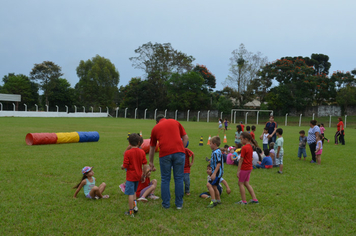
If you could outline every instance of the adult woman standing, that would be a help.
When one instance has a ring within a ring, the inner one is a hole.
[[[345,146],[344,133],[344,125],[341,117],[338,118],[339,121],[337,125],[337,131],[335,135],[335,144],[338,145],[338,136],[340,136],[339,139],[343,146],[344,144]]]
[[[311,159],[310,163],[316,163],[315,150],[316,152],[316,136],[320,134],[320,129],[317,125],[316,126],[317,122],[316,120],[311,120],[310,123],[310,128],[308,132],[307,141],[308,145],[309,145],[312,157],[312,161]]]

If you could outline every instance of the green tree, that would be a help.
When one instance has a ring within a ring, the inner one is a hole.
[[[346,85],[346,87],[341,88],[338,92],[336,98],[336,100],[339,106],[341,106],[343,113],[345,113],[346,112],[348,107],[351,106],[355,106],[356,104],[356,87],[354,87],[350,85]]]
[[[309,65],[314,67],[314,74],[317,75],[325,74],[327,75],[329,74],[329,70],[331,66],[331,64],[329,61],[329,56],[322,54],[312,54],[311,57],[310,61],[308,60],[305,62]]]
[[[233,105],[231,99],[224,96],[220,96],[218,100],[218,109],[219,111],[225,113],[223,114],[228,114],[230,113],[232,108],[233,108]]]
[[[66,79],[62,78],[57,78],[59,79],[54,79],[49,82],[50,83],[49,98],[49,103],[53,109],[57,104],[60,108],[66,107],[64,106],[66,105],[70,107],[73,105],[74,97],[75,92],[73,88],[71,88],[70,84]]]
[[[64,74],[61,73],[61,67],[50,61],[44,61],[43,63],[39,64],[35,64],[31,72],[30,73],[30,79],[39,82],[40,87],[44,93],[45,99],[45,104],[49,106],[48,98],[49,94],[48,93],[50,89],[49,84],[51,80],[56,79],[57,79]]]
[[[230,59],[230,75],[226,79],[225,83],[237,89],[238,95],[239,106],[243,106],[243,95],[249,86],[254,80],[258,79],[258,73],[261,67],[265,65],[268,61],[267,57],[263,57],[262,53],[258,52],[254,54],[250,52],[245,48],[244,44],[240,44],[239,49],[234,50]]]
[[[114,101],[117,93],[118,92],[119,74],[114,64],[112,64],[110,60],[100,56],[96,55],[95,57],[86,61],[81,60],[77,69],[77,74],[79,78],[79,82],[75,86],[76,91],[79,97],[78,98],[80,105],[89,106],[100,106],[117,107]]]
[[[197,64],[194,68],[193,71],[200,74],[204,79],[204,85],[210,88],[215,88],[216,86],[216,79],[214,75],[206,68],[206,66]]]
[[[167,80],[172,73],[183,73],[191,70],[193,67],[192,63],[195,59],[195,58],[184,53],[176,50],[172,47],[170,43],[166,43],[162,44],[158,43],[153,44],[149,42],[144,44],[135,50],[138,55],[139,56],[128,58],[132,61],[134,68],[140,69],[144,70],[146,74],[148,79],[153,79],[159,77],[160,79]]]
[[[210,107],[210,99],[208,91],[203,87],[204,83],[204,78],[199,74],[192,71],[182,74],[174,73],[166,83],[167,87],[168,93],[167,99],[169,100],[168,108],[172,110],[185,110],[189,109],[194,110],[206,109]]]
[[[9,74],[3,77],[3,80],[4,84],[1,90],[0,91],[1,93],[12,94],[17,94],[21,95],[21,101],[30,107],[34,106],[35,103],[37,103],[39,97],[38,92],[38,85],[35,83],[30,81],[30,79],[26,76],[22,74],[14,75],[16,74],[10,73]]]

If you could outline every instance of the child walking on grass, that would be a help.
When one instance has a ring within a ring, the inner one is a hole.
[[[141,149],[139,147],[141,141],[141,137],[137,134],[134,133],[129,136],[129,142],[131,147],[129,150],[125,151],[123,164],[121,166],[122,170],[126,169],[126,175],[125,194],[128,195],[129,211],[124,214],[129,216],[134,217],[134,213],[138,212],[136,197],[136,192],[138,187],[139,181],[143,181],[146,176],[148,168],[145,152]]]
[[[92,176],[94,175],[93,168],[94,167],[89,167],[87,166],[82,169],[82,174],[83,176],[81,182],[77,185],[72,188],[77,189],[74,195],[74,198],[77,198],[77,195],[81,189],[82,187],[84,190],[84,194],[86,198],[90,199],[109,198],[109,195],[102,195],[105,189],[106,185],[104,181],[99,187],[95,186],[95,181],[96,179]]]
[[[211,198],[210,204],[206,207],[210,208],[214,208],[217,204],[221,204],[220,194],[217,187],[220,183],[220,179],[222,178],[223,174],[223,165],[222,156],[221,152],[219,148],[221,141],[219,137],[215,136],[211,139],[210,146],[212,150],[210,165],[212,169],[211,181],[207,184]]]
[[[316,156],[317,164],[320,165],[321,163],[321,156],[323,148],[323,137],[320,133],[317,137],[316,135],[316,141],[317,141],[315,154]]]
[[[252,138],[250,134],[247,132],[243,132],[241,135],[241,143],[244,145],[241,150],[241,156],[239,162],[237,173],[237,177],[240,181],[238,183],[242,200],[236,203],[236,204],[240,204],[244,205],[247,204],[245,192],[245,187],[246,187],[250,194],[252,198],[249,203],[253,203],[257,204],[259,203],[252,187],[249,183],[250,175],[253,168],[252,163],[253,147],[252,149],[251,142]]]

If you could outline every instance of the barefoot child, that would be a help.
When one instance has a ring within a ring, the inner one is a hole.
[[[247,204],[245,192],[245,187],[246,187],[250,194],[252,198],[249,203],[259,203],[255,195],[254,191],[252,187],[249,183],[250,175],[253,168],[252,163],[253,147],[252,149],[251,142],[252,138],[250,134],[247,132],[243,132],[241,135],[241,143],[244,145],[241,150],[241,156],[239,162],[237,173],[237,177],[240,181],[238,183],[242,200],[236,203],[239,204],[243,204],[243,205]]]
[[[316,156],[317,164],[320,165],[321,163],[321,156],[323,148],[323,137],[320,133],[317,137],[316,135],[316,140],[317,142],[315,154]]]
[[[122,170],[126,169],[126,175],[125,194],[128,195],[129,211],[124,214],[129,216],[134,217],[134,212],[136,213],[138,211],[136,199],[136,193],[139,181],[142,181],[145,176],[148,169],[147,161],[145,152],[141,149],[139,149],[141,138],[139,135],[134,133],[129,136],[129,141],[131,148],[125,152],[123,164],[121,166]]]
[[[86,198],[90,199],[109,198],[109,195],[102,195],[105,189],[106,185],[104,181],[99,187],[95,186],[95,181],[96,179],[92,176],[94,175],[93,168],[94,167],[90,167],[86,166],[82,170],[83,177],[80,183],[74,187],[72,188],[77,189],[74,195],[74,198],[77,198],[77,195],[83,186],[84,190],[84,194]]]

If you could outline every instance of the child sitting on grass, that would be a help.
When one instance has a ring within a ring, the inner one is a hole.
[[[229,154],[227,156],[226,164],[231,165],[235,164],[234,163],[233,159],[232,158],[235,151],[234,146],[233,148],[232,146],[228,148],[229,152]]]
[[[233,162],[234,165],[238,166],[241,153],[241,149],[242,145],[241,143],[236,146],[239,148],[235,149],[235,150],[231,158]]]
[[[144,176],[144,182],[140,181],[137,188],[136,195],[137,201],[147,202],[148,201],[147,198],[149,198],[155,200],[159,199],[159,197],[154,195],[154,192],[157,186],[157,180],[155,179],[154,178],[151,182],[150,178],[151,170],[148,170],[146,174],[146,176]]]
[[[273,164],[272,159],[269,154],[270,154],[270,151],[268,149],[264,149],[264,153],[265,157],[263,158],[262,162],[260,162],[255,166],[258,168],[269,169],[273,168]]]
[[[129,142],[131,147],[129,150],[125,151],[123,164],[121,166],[122,170],[126,169],[126,175],[125,194],[128,195],[129,211],[124,214],[129,216],[134,217],[134,213],[138,212],[136,197],[136,193],[139,181],[143,181],[143,177],[145,177],[148,169],[147,161],[145,152],[141,149],[139,149],[141,138],[139,135],[134,133],[129,136]]]
[[[223,191],[223,187],[222,189],[221,183],[223,183],[225,185],[227,194],[229,194],[231,193],[231,189],[229,187],[228,183],[222,178],[221,177],[219,185],[217,187],[220,195],[220,197]],[[208,173],[207,182],[207,186],[211,185],[210,184],[209,182],[211,181],[212,169],[210,165],[210,163],[207,167],[207,175]],[[203,192],[199,197],[206,199],[210,198],[211,197],[209,192]]]
[[[253,149],[251,145],[252,138],[250,134],[247,132],[243,132],[241,135],[241,143],[244,145],[241,150],[241,156],[239,162],[237,173],[237,178],[238,176],[239,181],[238,183],[242,200],[236,203],[239,204],[243,204],[243,205],[247,204],[245,192],[245,187],[246,187],[250,194],[252,198],[252,200],[248,203],[259,203],[255,195],[254,191],[252,187],[249,183],[250,175],[253,168],[252,165],[252,159]]]
[[[210,165],[212,169],[211,182],[210,180],[207,186],[208,186],[209,192],[211,196],[211,201],[209,205],[206,207],[211,208],[212,208],[216,206],[217,204],[221,204],[221,201],[219,192],[217,188],[223,175],[223,165],[222,156],[221,152],[219,148],[221,141],[219,137],[215,136],[211,139],[210,146],[212,150]]]
[[[94,185],[96,180],[93,176],[94,175],[93,168],[94,167],[89,167],[87,166],[82,169],[82,174],[83,176],[81,182],[77,185],[72,188],[77,189],[73,197],[77,199],[77,195],[83,186],[84,192],[84,194],[86,198],[90,199],[109,198],[109,195],[102,195],[105,189],[106,185],[104,182],[98,187]]]

